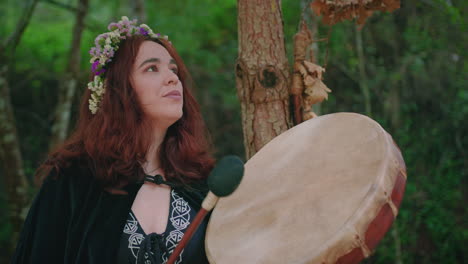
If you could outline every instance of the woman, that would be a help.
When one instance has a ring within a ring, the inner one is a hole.
[[[109,25],[110,32],[99,35],[95,42],[96,46],[90,50],[93,76],[84,95],[77,128],[69,139],[49,156],[48,160],[39,168],[37,176],[44,179],[42,186],[34,201],[24,225],[12,263],[165,263],[198,210],[202,200],[207,191],[205,180],[215,161],[209,153],[209,145],[198,106],[189,89],[189,73],[168,38],[155,33],[146,25],[136,26],[136,22],[123,17],[121,21]],[[175,263],[207,263],[204,248],[205,220]]]

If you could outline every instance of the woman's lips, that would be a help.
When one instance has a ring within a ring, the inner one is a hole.
[[[179,92],[180,91],[175,90],[171,91],[162,97],[166,97],[174,99],[180,99],[181,97],[181,93]]]

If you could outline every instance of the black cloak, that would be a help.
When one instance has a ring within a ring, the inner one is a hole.
[[[47,263],[51,264],[76,263],[94,263],[98,264],[117,263],[119,243],[127,217],[137,193],[143,183],[130,183],[123,188],[129,195],[111,194],[103,189],[91,170],[81,166],[73,165],[57,172],[53,169],[50,175],[46,178],[33,202],[23,226],[16,249],[11,263]],[[199,184],[176,188],[177,193],[181,195],[194,209],[199,210],[203,199],[207,192],[206,181]],[[200,255],[187,257],[188,263],[207,263],[204,246],[195,252]],[[197,231],[205,233],[207,218]]]

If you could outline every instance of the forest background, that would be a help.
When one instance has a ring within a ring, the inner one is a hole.
[[[426,0],[422,1],[402,1],[401,8],[391,13],[374,13],[360,31],[354,22],[342,22],[331,27],[318,23],[318,37],[329,39],[318,43],[317,63],[327,67],[323,82],[333,91],[320,107],[320,114],[339,112],[355,112],[368,115],[380,123],[393,137],[401,149],[407,166],[408,182],[399,214],[389,233],[384,237],[374,254],[364,263],[466,263],[468,239],[467,190],[468,155],[468,82],[467,47],[468,39],[466,18],[467,2],[462,0]],[[197,84],[195,91],[215,144],[217,158],[230,153],[244,157],[240,104],[236,92],[234,67],[238,53],[237,9],[235,0],[193,0],[187,1],[159,0],[146,2],[143,12],[146,17],[146,23],[156,31],[168,35],[185,61]],[[76,0],[49,1],[43,0],[38,2],[15,53],[7,75],[25,173],[32,186],[29,193],[32,198],[37,190],[32,183],[35,170],[47,153],[60,83],[65,78],[75,17],[73,9],[78,4]],[[118,20],[123,14],[133,18],[134,5],[132,1],[90,0],[81,41],[78,84],[72,107],[71,124],[76,120],[77,106],[88,80],[90,67],[88,51],[97,35],[105,31],[109,22]],[[282,0],[286,50],[292,64],[293,36],[297,31],[304,5],[310,1]],[[25,1],[2,0],[0,4],[0,41],[13,32],[25,6]],[[8,205],[3,176],[4,168],[0,168],[0,252],[8,252],[16,242],[11,240],[12,228],[7,216]],[[370,94],[370,105],[366,106],[362,86],[368,87]],[[1,253],[0,263],[6,263],[9,255]]]

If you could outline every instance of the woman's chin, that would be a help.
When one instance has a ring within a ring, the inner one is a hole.
[[[180,119],[181,119],[183,115],[183,111],[181,110],[179,111],[168,112],[163,115],[163,116],[160,114],[156,116],[154,115],[150,115],[149,118],[151,118],[157,125],[157,126],[161,127],[163,126],[167,128],[176,122]]]

